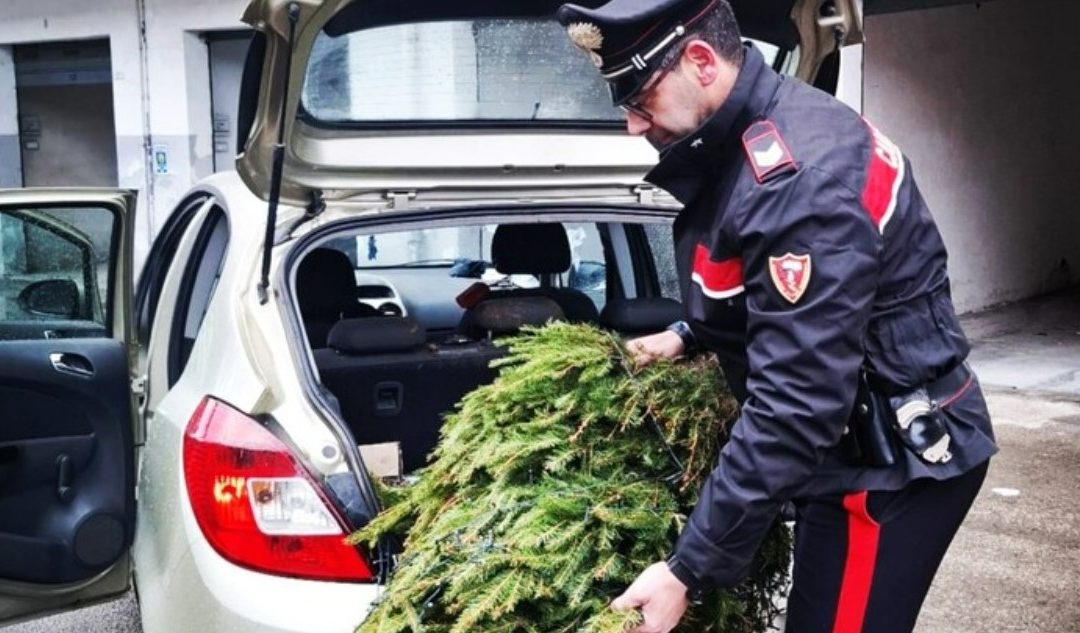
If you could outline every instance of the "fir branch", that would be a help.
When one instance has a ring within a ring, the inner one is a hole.
[[[668,554],[711,469],[737,409],[712,358],[657,363],[642,370],[634,369],[622,344],[610,334],[589,326],[553,324],[502,342],[509,354],[495,363],[501,370],[497,380],[468,394],[447,417],[430,465],[419,472],[419,483],[401,490],[380,489],[386,511],[351,539],[370,543],[387,534],[405,535],[404,554],[380,604],[359,629],[360,633],[556,632],[623,633],[641,620],[638,612],[614,613],[608,605],[644,567]],[[779,525],[769,536],[749,581],[733,592],[719,593],[689,614],[680,632],[764,631],[775,614],[772,598],[786,581],[791,536]],[[679,464],[678,481],[670,479]]]

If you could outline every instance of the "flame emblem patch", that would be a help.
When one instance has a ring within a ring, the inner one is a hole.
[[[597,25],[583,22],[570,24],[567,28],[568,35],[573,43],[587,53],[595,66],[600,69],[603,65],[603,59],[598,52],[602,47],[604,39],[603,35]]]
[[[812,268],[810,254],[798,256],[788,252],[782,257],[769,257],[771,279],[779,292],[790,304],[796,304],[803,296],[809,284]]]

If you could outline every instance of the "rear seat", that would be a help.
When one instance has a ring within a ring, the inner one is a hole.
[[[659,297],[642,297],[609,301],[599,316],[601,326],[627,336],[640,336],[661,332],[671,323],[685,318],[681,304],[675,300]]]
[[[437,443],[444,416],[470,391],[493,380],[497,372],[489,367],[492,361],[506,352],[490,342],[489,338],[516,333],[523,325],[541,325],[562,315],[558,307],[550,299],[534,297],[492,300],[476,314],[475,326],[484,338],[439,345],[425,343],[425,331],[411,317],[374,317],[339,321],[329,332],[326,349],[312,350],[323,383],[338,399],[342,414],[360,445],[400,441],[405,471],[410,472],[425,465],[427,456]]]

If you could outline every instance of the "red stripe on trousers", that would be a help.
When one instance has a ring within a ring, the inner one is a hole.
[[[868,491],[846,495],[843,504],[848,514],[848,550],[841,587],[833,633],[861,633],[872,585],[880,535],[880,526],[869,514],[866,506]]]

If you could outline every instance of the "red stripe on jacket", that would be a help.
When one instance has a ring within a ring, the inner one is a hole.
[[[866,122],[871,136],[872,148],[867,179],[863,193],[863,205],[880,232],[884,232],[885,227],[895,212],[898,203],[899,191],[905,175],[905,165],[904,158],[898,147],[882,134],[872,124]]]
[[[725,299],[738,295],[744,291],[743,280],[743,269],[741,259],[737,257],[716,262],[711,260],[709,249],[700,244],[696,247],[692,273],[692,280],[699,285],[706,296],[715,299]]]

